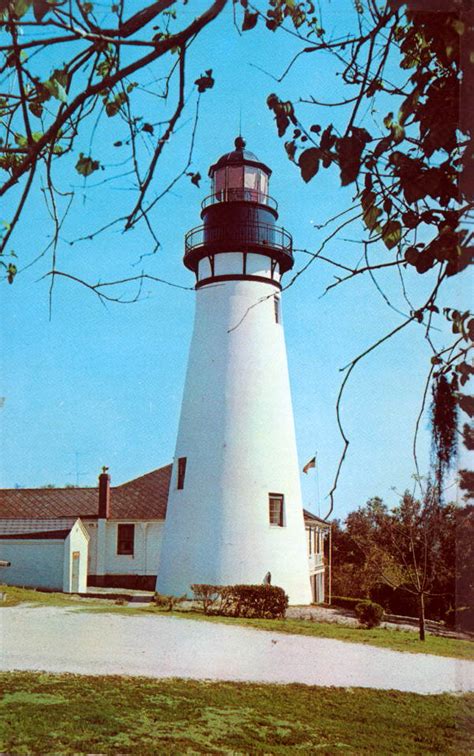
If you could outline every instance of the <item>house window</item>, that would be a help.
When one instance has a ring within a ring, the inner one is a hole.
[[[269,496],[269,518],[270,524],[282,527],[284,518],[284,496],[281,494],[275,494],[271,493]]]
[[[134,540],[135,524],[118,524],[117,537],[117,555],[129,555],[133,556],[134,552]]]
[[[280,323],[280,298],[276,295],[274,295],[274,309],[275,321],[276,323]]]
[[[177,489],[183,489],[184,485],[186,469],[187,457],[179,457],[178,460],[178,466],[177,485]]]

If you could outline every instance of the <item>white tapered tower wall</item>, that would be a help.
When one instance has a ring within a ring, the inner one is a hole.
[[[191,583],[224,584],[259,584],[270,570],[273,585],[282,586],[289,595],[290,603],[311,603],[311,595],[292,407],[280,301],[280,322],[276,323],[274,295],[280,296],[279,290],[272,282],[244,279],[216,281],[197,289],[195,320],[184,392],[156,590],[163,594],[190,595]],[[214,257],[214,276],[230,275],[241,269],[242,252],[226,253]],[[271,259],[262,255],[247,255],[247,274],[271,279]],[[269,493],[284,494],[284,518],[282,527],[269,524]],[[177,461],[181,456],[187,459],[184,488],[177,489]],[[199,262],[198,279],[209,277],[209,261],[205,259]],[[279,278],[278,268],[272,272],[275,280]]]

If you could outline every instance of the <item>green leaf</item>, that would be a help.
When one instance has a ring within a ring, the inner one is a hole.
[[[320,157],[321,154],[319,148],[310,148],[301,153],[298,162],[303,180],[307,183],[318,173]]]
[[[363,210],[363,220],[366,226],[370,231],[379,230],[380,228],[378,221],[379,217],[382,213],[382,210],[375,205],[376,196],[372,191],[364,190],[361,197],[361,203]]]
[[[17,145],[21,148],[27,147],[28,143],[27,137],[18,133],[15,133],[15,141]]]
[[[100,162],[91,158],[90,156],[85,156],[81,152],[75,167],[77,172],[82,175],[86,177],[88,176],[100,168]]]
[[[382,239],[385,245],[388,249],[392,249],[394,247],[400,242],[401,236],[401,226],[400,221],[392,220],[387,222],[384,226],[382,230]]]
[[[52,77],[44,83],[44,86],[53,97],[64,103],[67,103],[67,95],[66,91],[61,83],[60,83],[56,78]]]
[[[21,18],[28,11],[31,6],[33,0],[16,0],[13,4],[13,13],[17,18]]]
[[[123,104],[129,100],[128,95],[124,92],[119,92],[114,98],[113,100],[107,100],[107,95],[104,99],[104,103],[107,116],[112,117],[116,115],[121,109]]]

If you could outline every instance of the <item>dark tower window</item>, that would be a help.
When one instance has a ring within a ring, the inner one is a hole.
[[[134,540],[135,524],[118,524],[117,535],[117,555],[129,555],[133,556],[134,552]]]
[[[183,489],[184,485],[186,469],[187,457],[178,458],[178,466],[177,485],[177,489]]]
[[[283,527],[284,521],[284,494],[279,494],[269,493],[269,520],[270,524],[278,526]]]
[[[276,323],[280,323],[280,299],[278,296],[274,295],[274,307],[275,321]]]

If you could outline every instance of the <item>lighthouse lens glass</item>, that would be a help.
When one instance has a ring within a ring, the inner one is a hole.
[[[243,186],[243,166],[232,167],[227,168],[227,185],[228,189],[241,189]]]

